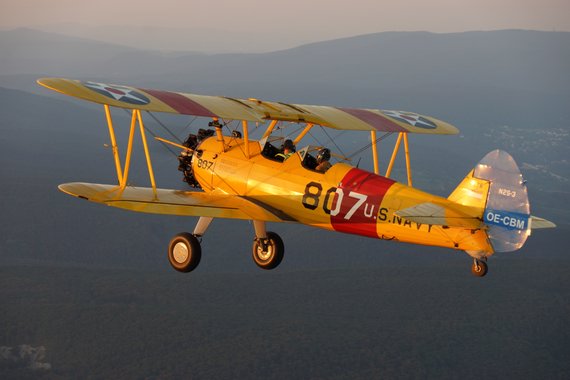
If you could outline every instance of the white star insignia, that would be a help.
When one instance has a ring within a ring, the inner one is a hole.
[[[131,88],[123,86],[109,85],[101,83],[91,82],[85,82],[84,85],[89,88],[99,93],[118,101],[121,101],[133,104],[148,104],[149,100],[143,95],[138,93]]]

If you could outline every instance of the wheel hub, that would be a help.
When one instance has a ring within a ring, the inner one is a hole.
[[[188,247],[183,242],[179,242],[177,243],[176,243],[173,249],[173,256],[174,260],[178,263],[183,263],[188,259],[189,255]]]
[[[271,246],[267,244],[264,251],[263,246],[262,244],[259,244],[257,250],[257,254],[260,259],[264,261],[268,260],[272,257],[273,253],[273,250]]]

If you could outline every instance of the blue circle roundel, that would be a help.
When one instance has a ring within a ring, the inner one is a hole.
[[[436,124],[424,117],[420,115],[410,112],[399,111],[389,110],[382,110],[381,112],[385,115],[389,117],[418,128],[429,129],[433,129],[437,128]]]
[[[81,82],[84,86],[94,91],[111,99],[127,103],[134,105],[145,105],[150,103],[150,99],[141,93],[136,91],[129,87],[92,82]]]

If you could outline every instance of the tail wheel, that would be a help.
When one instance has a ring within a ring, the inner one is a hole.
[[[174,269],[180,272],[189,272],[195,269],[199,264],[201,257],[201,248],[200,243],[196,237],[190,233],[184,232],[186,233],[180,233],[174,236],[171,240],[168,247],[168,258],[171,265]]]
[[[477,276],[478,277],[482,277],[486,275],[488,271],[488,265],[483,261],[478,260],[474,260],[474,262],[471,269],[473,275]]]
[[[252,253],[255,264],[263,269],[268,270],[276,268],[282,261],[284,254],[284,245],[282,239],[275,232],[267,232],[267,238],[262,240],[258,238],[254,239],[253,246],[253,251]]]

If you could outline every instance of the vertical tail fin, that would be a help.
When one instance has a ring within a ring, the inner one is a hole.
[[[507,152],[496,150],[487,154],[452,193],[448,199],[461,204],[481,208],[481,217],[487,228],[487,235],[495,252],[504,252],[517,250],[523,246],[530,233],[530,210],[526,186],[521,173],[514,159]]]
[[[474,175],[475,170],[473,168],[447,199],[459,204],[476,208],[485,209],[489,187],[489,181],[484,179],[476,178]],[[482,217],[482,211],[480,216]]]

